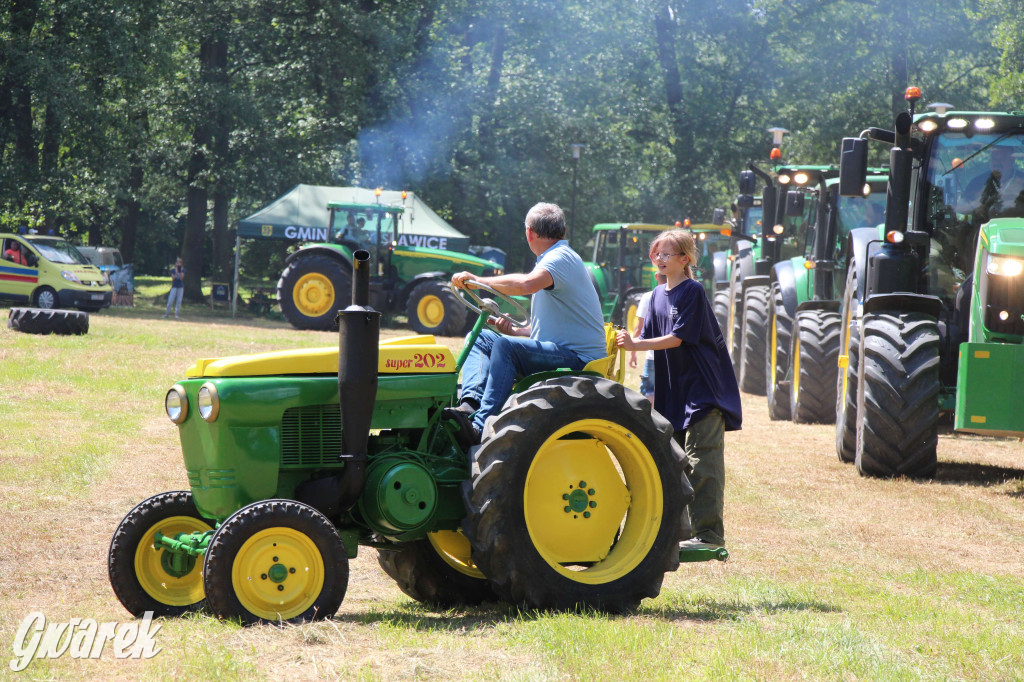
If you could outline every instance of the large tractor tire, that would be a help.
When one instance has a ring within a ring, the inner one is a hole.
[[[837,360],[836,407],[836,449],[839,460],[844,463],[854,463],[857,445],[857,395],[860,342],[860,319],[853,316],[857,304],[856,291],[857,283],[855,262],[850,261],[843,301],[840,312],[839,362]],[[845,362],[840,361],[845,357]]]
[[[83,335],[88,333],[89,327],[89,316],[87,312],[59,309],[23,308],[10,308],[7,328],[24,333],[44,335],[52,334],[65,335]]]
[[[419,334],[429,334],[455,336],[461,333],[466,324],[468,309],[458,301],[456,296],[444,282],[433,280],[427,280],[414,287],[407,301],[406,312],[410,326]]]
[[[425,539],[403,544],[394,549],[380,549],[378,555],[378,561],[383,570],[395,580],[402,592],[416,600],[440,608],[447,608],[472,605],[499,600],[486,577],[472,561],[470,544],[463,534],[453,531],[441,531],[430,534]]]
[[[346,308],[350,304],[352,287],[351,266],[340,260],[322,254],[296,257],[284,270],[277,285],[277,298],[282,312],[290,324],[299,329],[332,331],[337,329],[336,315],[338,310]]]
[[[292,500],[273,499],[253,503],[237,511],[220,526],[208,545],[203,571],[203,582],[210,610],[221,619],[238,618],[245,624],[290,622],[294,623],[330,618],[338,610],[347,590],[349,571],[346,549],[333,524],[313,507]]]
[[[155,616],[176,616],[202,608],[205,599],[201,561],[190,557],[182,565],[173,566],[168,553],[154,547],[157,532],[169,537],[212,530],[212,524],[198,513],[190,491],[174,491],[159,494],[144,500],[126,515],[115,531],[108,551],[108,573],[111,585],[118,599],[133,616],[140,617],[147,611],[153,611]]]
[[[855,461],[858,472],[865,476],[880,477],[906,476],[912,478],[932,478],[937,468],[937,427],[939,414],[940,376],[940,341],[936,318],[920,313],[872,313],[864,316],[862,328],[858,397],[857,447]]]
[[[726,337],[727,345],[735,374],[738,379],[740,375],[741,367],[743,313],[742,304],[742,291],[738,271],[732,279],[728,292],[729,296],[729,303],[727,325],[722,331]]]
[[[727,290],[719,290],[714,293],[712,304],[714,315],[724,338],[729,339],[728,327],[729,313],[729,294]]]
[[[665,573],[679,568],[679,542],[689,534],[687,507],[694,494],[685,476],[683,451],[672,437],[672,427],[643,396],[607,379],[572,376],[548,380],[510,398],[502,412],[486,422],[481,446],[472,450],[471,478],[462,485],[467,514],[462,527],[471,544],[473,559],[505,601],[540,609],[589,608],[616,613],[634,610],[643,598],[658,596]]]
[[[768,314],[768,286],[752,286],[747,288],[743,295],[742,346],[739,379],[740,390],[756,395],[766,395],[765,383],[766,371],[765,367]]]
[[[790,420],[790,391],[791,381],[788,376],[790,369],[790,351],[793,321],[788,314],[783,303],[781,288],[777,282],[773,282],[771,286],[768,313],[769,337],[766,347],[766,373],[765,386],[770,420]]]
[[[838,313],[822,310],[806,310],[797,313],[790,354],[793,362],[790,412],[794,423],[834,423],[836,419],[836,394],[841,321],[841,317]]]

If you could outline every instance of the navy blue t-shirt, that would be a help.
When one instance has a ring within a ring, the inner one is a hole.
[[[687,279],[669,291],[663,284],[654,290],[641,336],[647,340],[673,334],[683,342],[678,347],[655,351],[655,409],[667,418],[676,430],[682,430],[704,418],[716,407],[723,413],[726,431],[741,429],[742,416],[739,390],[724,338],[702,285],[695,280]]]

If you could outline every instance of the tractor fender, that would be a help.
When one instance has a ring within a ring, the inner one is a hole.
[[[873,294],[863,302],[863,314],[881,311],[890,311],[919,313],[938,318],[943,309],[942,301],[938,297],[929,295],[908,293]]]
[[[881,238],[880,230],[885,228],[872,227],[868,228],[855,228],[850,231],[847,243],[847,262],[855,264],[857,268],[857,285],[856,300],[863,301],[867,281],[866,270],[868,260],[870,242],[877,242],[870,245],[871,250],[879,248],[878,242]]]
[[[325,255],[347,264],[351,268],[353,260],[352,251],[346,246],[323,243],[318,243],[305,246],[287,256],[284,264],[287,265],[297,258],[312,255]]]
[[[749,288],[757,286],[766,286],[770,285],[770,277],[766,275],[762,276],[748,276],[741,280],[741,292],[745,292]]]
[[[796,310],[799,303],[796,287],[796,282],[793,265],[788,260],[774,265],[771,274],[771,281],[778,283],[782,296],[784,306],[787,316],[791,319],[795,319],[796,315]]]

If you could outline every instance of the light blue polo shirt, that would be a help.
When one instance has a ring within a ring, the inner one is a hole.
[[[600,302],[595,288],[581,258],[568,244],[567,240],[560,240],[539,256],[535,268],[542,268],[550,274],[553,280],[553,287],[533,293],[531,304],[531,339],[539,341],[552,342],[571,350],[586,362],[605,357],[606,351],[604,323]]]

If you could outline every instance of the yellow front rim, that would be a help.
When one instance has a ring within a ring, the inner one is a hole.
[[[638,306],[635,304],[630,304],[627,309],[626,316],[626,330],[631,334],[635,332],[636,325]]]
[[[451,567],[460,573],[474,578],[485,579],[485,575],[478,569],[471,557],[471,549],[469,541],[461,532],[453,531],[438,531],[427,535],[428,540],[443,560]]]
[[[770,360],[769,390],[773,390],[777,382],[777,316],[773,314],[771,322],[771,334],[770,339],[771,347]]]
[[[425,295],[419,302],[417,306],[417,316],[421,324],[429,328],[433,328],[438,326],[443,322],[445,314],[445,309],[443,300],[435,295]]]
[[[312,272],[301,276],[293,288],[292,296],[295,307],[302,314],[308,317],[319,317],[333,309],[335,298],[334,286],[328,277],[321,273]]]
[[[598,584],[610,582],[628,574],[647,556],[660,530],[664,508],[663,492],[658,468],[650,452],[635,434],[616,423],[597,419],[576,421],[558,430],[547,439],[537,452],[527,474],[523,499],[525,520],[532,542],[543,559],[559,573],[579,583]],[[577,438],[581,432],[590,438]],[[575,433],[574,439],[561,439]]]
[[[850,336],[850,325],[852,312],[848,309],[845,317],[844,324],[845,333],[843,341],[842,356],[849,358]],[[840,366],[841,376],[842,374],[840,409],[845,409],[848,390],[848,378],[849,366],[844,368]]]
[[[212,530],[211,526],[202,520],[187,516],[173,516],[154,524],[143,537],[137,546],[134,559],[135,574],[143,590],[160,603],[175,606],[187,606],[201,601],[205,596],[203,587],[201,559],[185,576],[176,577],[167,573],[162,563],[162,558],[165,550],[154,548],[156,533],[173,538],[180,534],[188,534]]]
[[[255,616],[269,620],[294,618],[308,610],[316,601],[324,587],[325,571],[322,556],[315,544],[308,536],[297,530],[285,527],[275,527],[258,532],[247,540],[236,555],[232,567],[232,585],[241,605]]]
[[[800,382],[800,345],[798,333],[798,329],[794,329],[793,344],[793,356],[792,360],[793,366],[793,375],[791,389],[794,403],[798,403]]]

